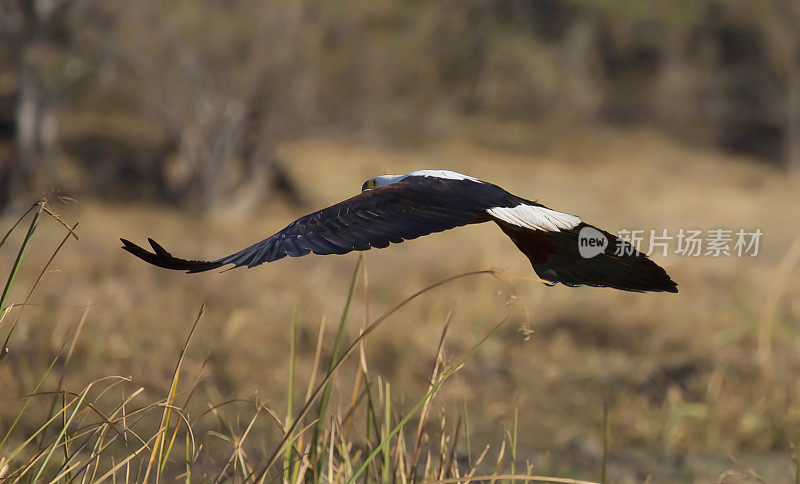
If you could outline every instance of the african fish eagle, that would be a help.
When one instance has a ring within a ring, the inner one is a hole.
[[[514,195],[498,186],[467,175],[445,170],[420,170],[404,175],[382,175],[363,183],[362,193],[339,203],[299,218],[275,234],[236,253],[211,261],[201,261],[176,258],[150,238],[153,253],[122,238],[123,249],[149,263],[159,267],[192,273],[206,271],[227,265],[252,267],[289,256],[298,257],[312,253],[321,255],[340,254],[377,248],[468,224],[493,221],[529,259],[535,272],[548,285],[559,283],[569,286],[586,285],[632,291],[658,291],[677,292],[677,285],[660,266],[615,236],[585,223],[577,216],[553,210],[541,204]],[[579,232],[588,227],[607,238],[608,243],[593,257],[582,256],[579,247]]]

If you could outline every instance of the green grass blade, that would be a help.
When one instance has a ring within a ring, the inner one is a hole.
[[[68,427],[77,414],[81,407],[81,405],[92,386],[90,383],[82,393],[77,402],[77,403],[65,425],[61,430],[55,442],[51,446],[49,451],[40,468],[32,482],[36,483],[41,476],[48,462],[61,441],[64,437]]]
[[[185,474],[185,484],[191,484],[191,470],[192,454],[190,446],[190,431],[187,429],[186,433],[185,446],[186,471]]]
[[[607,484],[607,472],[608,454],[609,444],[608,440],[609,435],[608,424],[608,402],[604,398],[603,409],[603,454],[602,458],[601,481],[602,484]]]
[[[467,461],[469,467],[471,467],[473,462],[471,452],[471,447],[470,430],[467,407],[466,398],[464,398],[463,403],[464,426],[466,443]]]
[[[519,407],[517,403],[514,409],[514,417],[512,438],[511,447],[511,473],[512,475],[516,474],[516,457],[517,453],[518,431],[518,413]]]
[[[367,442],[371,442],[370,437],[372,433],[370,429],[374,429],[374,433],[378,436],[379,428],[377,421],[374,400],[371,391],[372,385],[367,375],[364,372],[364,381],[367,400],[366,432]],[[368,484],[370,475],[371,474],[367,473],[364,480],[365,484]]]
[[[329,374],[333,371],[336,365],[341,347],[346,325],[349,315],[360,273],[363,260],[363,256],[359,255],[353,274],[345,306],[340,321],[328,370]],[[313,463],[318,452],[318,441],[321,434],[324,422],[331,391],[333,378],[330,378],[326,384],[322,397],[311,443],[310,452],[310,459]],[[324,454],[324,449],[322,449],[320,454]]]
[[[287,414],[285,422],[286,429],[290,426],[293,419],[294,393],[296,357],[297,309],[299,304],[295,304],[292,312],[290,324],[289,378],[289,383],[287,403]],[[284,482],[292,482],[292,473],[293,467],[291,464],[293,446],[286,446],[284,462]]]
[[[38,220],[43,210],[44,204],[40,202],[29,227],[26,235],[19,250],[9,276],[6,282],[2,295],[0,298],[0,312],[6,308],[6,301],[21,263],[25,251],[38,225]]]
[[[160,482],[165,467],[172,449],[174,442],[175,435],[167,445],[166,440],[169,434],[174,403],[177,393],[179,379],[182,371],[182,365],[189,345],[207,306],[202,305],[198,313],[190,331],[180,351],[165,405],[165,409],[162,418],[162,422],[159,430],[160,434],[156,442],[156,447],[154,447],[154,453],[151,457],[151,463],[155,456],[155,451],[158,450],[158,464],[156,478],[156,482]],[[180,424],[180,420],[175,423],[175,433]]]
[[[387,484],[389,481],[390,455],[390,438],[387,438],[391,430],[391,387],[388,381],[386,382],[385,389],[385,399],[384,432],[384,438],[381,443],[380,448],[382,451],[383,457],[382,480],[383,484]]]

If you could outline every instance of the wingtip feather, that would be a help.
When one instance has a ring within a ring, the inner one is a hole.
[[[159,244],[154,240],[152,238],[148,238],[148,241],[155,253],[163,257],[171,257],[171,254],[167,251]]]
[[[224,265],[217,261],[208,261],[188,260],[174,257],[159,244],[149,237],[148,240],[154,252],[152,252],[129,241],[123,238],[119,238],[123,244],[122,249],[132,254],[142,260],[158,267],[174,270],[183,270],[189,273],[194,273],[207,271]]]

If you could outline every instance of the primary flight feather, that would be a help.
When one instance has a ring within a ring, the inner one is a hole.
[[[466,175],[444,170],[422,170],[403,175],[383,175],[364,182],[361,194],[300,218],[272,236],[231,255],[210,261],[188,260],[174,257],[151,238],[152,252],[124,239],[122,248],[150,264],[169,269],[200,272],[227,265],[252,267],[286,257],[300,257],[310,253],[325,255],[378,248],[464,225],[491,221],[497,224],[529,259],[535,272],[547,284],[561,283],[570,286],[584,285],[614,288],[629,291],[656,291],[677,292],[677,285],[660,266],[613,235],[583,222],[577,216],[552,210],[536,202],[517,197],[498,186]],[[581,256],[579,249],[579,232],[589,226],[607,238],[608,243],[600,253],[592,257]]]

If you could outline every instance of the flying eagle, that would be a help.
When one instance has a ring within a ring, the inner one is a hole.
[[[529,259],[535,272],[548,285],[559,283],[569,286],[586,285],[632,291],[658,291],[677,292],[677,285],[662,268],[616,236],[585,223],[577,216],[553,210],[539,203],[515,196],[498,186],[467,175],[444,170],[422,170],[403,175],[382,175],[363,183],[362,193],[339,203],[299,218],[275,234],[236,253],[211,261],[186,260],[174,257],[155,241],[148,238],[153,253],[122,238],[122,248],[143,260],[159,267],[192,273],[210,270],[227,265],[252,267],[288,256],[299,257],[312,253],[322,255],[368,250],[469,224],[493,221]],[[585,232],[595,236],[595,254],[588,254],[580,248]]]

